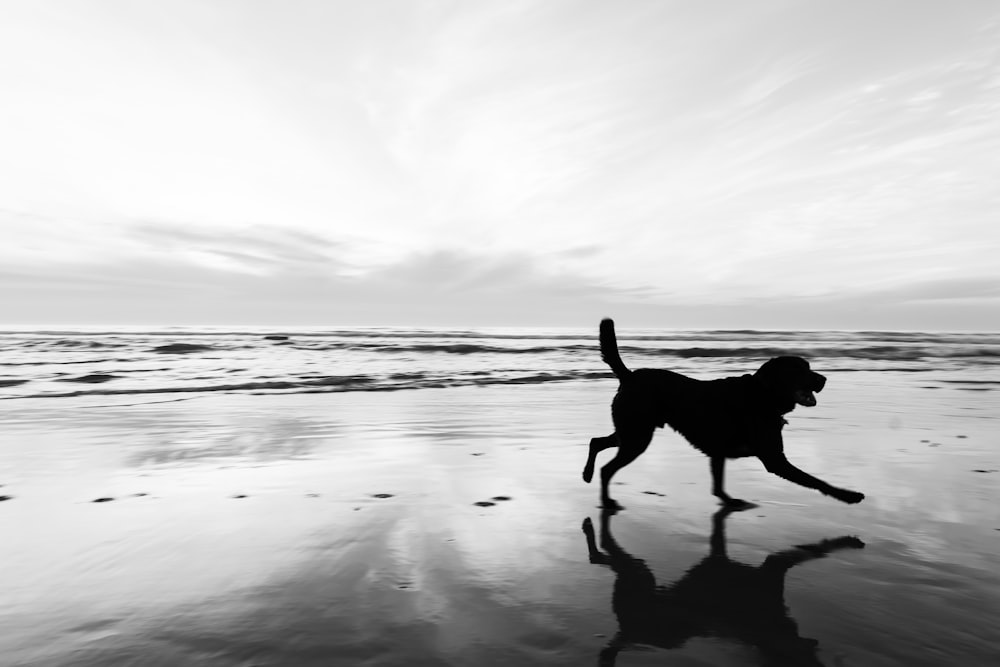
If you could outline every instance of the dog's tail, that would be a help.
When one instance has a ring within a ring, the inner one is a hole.
[[[632,373],[624,364],[619,354],[613,320],[606,318],[600,322],[599,336],[601,356],[603,361],[609,365],[613,373],[620,381],[625,379]]]

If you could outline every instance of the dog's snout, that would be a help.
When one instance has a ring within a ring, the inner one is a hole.
[[[818,392],[822,391],[825,385],[826,381],[825,377],[817,373],[813,373],[813,391]]]

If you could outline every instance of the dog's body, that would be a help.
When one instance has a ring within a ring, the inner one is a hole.
[[[849,503],[861,502],[863,494],[834,487],[796,468],[784,456],[781,430],[785,423],[783,416],[797,405],[812,406],[817,403],[813,392],[821,391],[826,382],[823,376],[810,370],[808,362],[798,357],[778,357],[768,361],[752,375],[707,381],[697,380],[668,370],[646,369],[630,371],[619,357],[613,322],[606,318],[600,324],[600,342],[602,357],[619,379],[620,386],[612,404],[612,415],[615,431],[612,435],[592,439],[583,475],[585,482],[592,480],[597,452],[618,446],[618,455],[601,469],[601,500],[604,507],[613,509],[621,507],[608,495],[608,486],[614,474],[644,452],[652,438],[655,429],[668,425],[710,458],[714,494],[726,505],[747,505],[724,492],[724,467],[726,458],[757,456],[769,471],[785,479]]]

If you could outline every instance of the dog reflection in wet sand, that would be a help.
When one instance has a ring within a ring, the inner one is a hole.
[[[616,574],[612,604],[619,623],[619,631],[601,652],[599,664],[603,667],[613,666],[619,651],[632,645],[644,645],[667,649],[679,648],[693,637],[714,637],[734,640],[757,649],[764,665],[775,667],[823,667],[817,656],[817,641],[799,636],[797,625],[790,617],[784,599],[784,576],[794,566],[841,549],[865,547],[859,538],[846,536],[797,547],[771,554],[757,567],[730,560],[726,552],[724,521],[732,509],[724,507],[713,516],[710,554],[675,583],[668,586],[657,585],[654,575],[644,561],[629,554],[618,545],[610,531],[611,512],[602,511],[599,550],[590,518],[583,522],[590,562],[610,566]]]

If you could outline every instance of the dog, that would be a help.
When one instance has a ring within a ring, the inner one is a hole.
[[[621,548],[611,533],[610,517],[614,512],[602,511],[600,521],[600,549],[590,517],[584,519],[583,528],[590,562],[610,567],[616,575],[611,605],[619,625],[618,631],[600,652],[599,666],[613,667],[619,652],[637,646],[650,646],[668,650],[681,648],[691,639],[709,637],[715,640],[732,640],[741,645],[756,647],[761,664],[803,667],[822,667],[816,640],[802,636],[785,600],[785,578],[790,568],[844,549],[863,549],[866,544],[854,536],[844,536],[770,553],[758,567],[730,559],[726,548],[725,523],[727,516],[735,510],[724,506],[713,515],[709,554],[674,583],[658,583],[650,565]]]
[[[656,429],[668,425],[710,458],[712,494],[728,507],[748,507],[751,503],[729,496],[724,489],[725,459],[756,456],[770,473],[848,504],[857,503],[864,499],[864,494],[835,487],[795,467],[785,458],[781,431],[786,422],[783,416],[799,405],[811,407],[817,404],[815,393],[823,390],[826,378],[811,370],[807,360],[794,356],[779,356],[766,362],[753,374],[708,381],[698,380],[669,370],[653,369],[628,370],[619,354],[613,320],[604,318],[600,325],[599,341],[602,358],[621,383],[612,404],[613,434],[591,439],[582,479],[589,483],[593,477],[596,455],[605,449],[618,447],[617,455],[600,469],[601,506],[606,509],[623,509],[609,494],[608,487],[614,475],[646,451]]]

